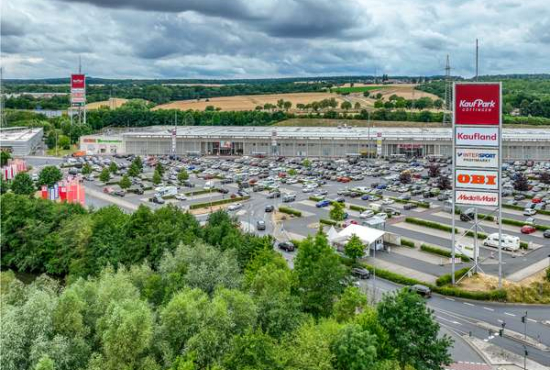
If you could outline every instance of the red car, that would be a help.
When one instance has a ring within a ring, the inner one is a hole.
[[[531,202],[537,204],[537,203],[541,203],[542,201],[542,199],[540,198],[534,197],[536,198],[532,198]]]
[[[523,225],[525,226],[521,227],[521,233],[526,234],[530,234],[535,232],[536,230],[536,228],[534,226],[530,225]]]
[[[110,187],[105,187],[103,190],[104,193],[109,194],[113,193],[114,191],[114,189]]]
[[[350,226],[351,224],[358,225],[360,224],[355,220],[348,220],[350,221],[346,221],[343,225],[344,228]]]
[[[343,183],[348,183],[352,180],[348,177],[340,177],[336,179],[338,180],[336,181]]]

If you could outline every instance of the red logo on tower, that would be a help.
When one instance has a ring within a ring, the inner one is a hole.
[[[488,83],[486,84],[455,84],[455,91],[454,107],[455,113],[455,124],[460,125],[500,125],[500,84]]]
[[[85,87],[85,75],[83,74],[74,74],[72,75],[71,76],[71,89],[84,89]]]

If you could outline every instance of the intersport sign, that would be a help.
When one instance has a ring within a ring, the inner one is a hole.
[[[455,136],[456,134],[456,146],[476,146],[499,147],[499,133],[497,127],[493,128],[478,127],[464,126],[457,126]]]
[[[500,84],[491,83],[487,83],[475,84],[455,84],[455,91],[454,107],[455,115],[455,125],[500,125]]]
[[[498,149],[482,149],[460,148],[456,148],[456,166],[461,167],[472,167],[489,168],[493,168],[498,169],[499,158],[498,157]]]

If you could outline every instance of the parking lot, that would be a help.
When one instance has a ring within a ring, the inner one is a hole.
[[[320,220],[330,220],[331,203],[340,202],[344,207],[346,219],[335,226],[337,230],[352,223],[364,224],[385,230],[415,244],[416,249],[391,244],[376,253],[375,265],[432,283],[439,276],[449,272],[450,258],[421,251],[420,246],[424,244],[447,251],[451,249],[450,232],[410,222],[410,218],[450,226],[452,219],[449,202],[450,190],[439,189],[445,182],[442,177],[450,178],[450,160],[446,158],[412,159],[397,157],[386,160],[357,158],[338,159],[264,158],[242,157],[230,158],[208,157],[164,157],[142,156],[143,172],[137,177],[131,178],[132,186],[123,192],[117,184],[130,167],[135,156],[65,158],[61,165],[65,172],[79,174],[86,161],[93,167],[92,175],[84,176],[88,206],[99,207],[114,204],[131,213],[142,203],[155,209],[169,203],[192,213],[203,222],[213,210],[224,209],[237,217],[245,230],[274,236],[280,243],[303,239],[319,230]],[[550,163],[505,163],[503,179],[504,203],[508,205],[502,212],[502,219],[513,220],[501,226],[503,233],[518,238],[529,249],[503,250],[503,274],[510,280],[519,281],[540,269],[539,265],[550,253],[549,233],[543,234],[544,226],[550,226],[550,215],[541,214],[550,200],[550,186],[538,180],[542,173],[550,172]],[[481,245],[479,255],[480,265],[485,273],[496,275],[498,270],[495,248]],[[489,209],[480,208],[479,232],[488,235],[498,232],[497,215]],[[113,161],[117,164],[118,169],[106,184],[98,180],[99,173]],[[530,191],[515,192],[513,179],[519,172],[527,177]],[[456,227],[463,231],[471,230],[473,222],[456,215]],[[159,162],[165,170],[160,183],[155,185],[151,182],[155,168]],[[278,211],[281,206],[288,207],[301,213],[299,218]],[[538,229],[525,235],[521,230],[526,224],[535,224]],[[186,182],[178,181],[178,174],[184,170],[190,175]],[[461,243],[473,244],[473,237],[462,237]],[[282,251],[290,261],[295,252]],[[459,268],[471,265],[467,262],[460,262]],[[324,230],[331,227],[324,223]],[[35,171],[41,167],[37,162]]]

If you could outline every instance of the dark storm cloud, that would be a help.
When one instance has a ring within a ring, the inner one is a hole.
[[[0,34],[3,36],[20,36],[24,35],[24,28],[22,24],[14,22],[13,20],[8,19],[7,20],[5,16],[0,23]]]
[[[247,0],[59,0],[68,3],[86,3],[100,7],[118,9],[132,9],[146,11],[166,12],[175,13],[179,12],[192,11],[211,16],[215,16],[226,17],[234,19],[245,19],[253,17],[249,9],[245,4],[247,4]]]

